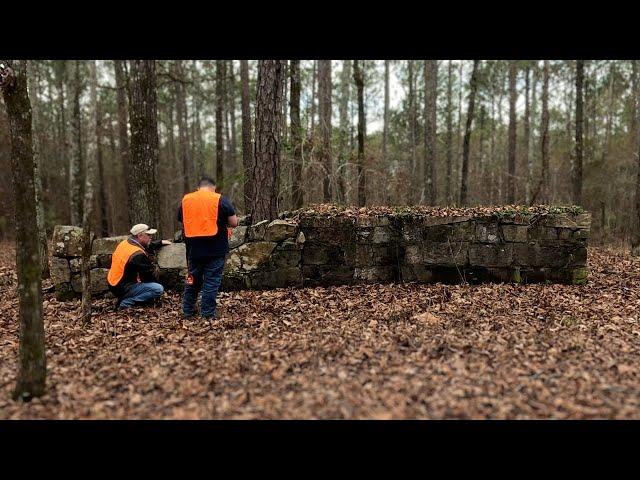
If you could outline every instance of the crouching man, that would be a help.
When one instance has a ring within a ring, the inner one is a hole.
[[[158,272],[153,263],[151,257],[160,247],[172,243],[165,240],[152,241],[151,235],[155,234],[158,230],[149,228],[146,224],[137,224],[131,228],[129,237],[118,244],[112,256],[111,266],[107,276],[110,291],[117,297],[117,309],[128,308],[132,306],[148,304],[162,295],[164,291],[163,286],[158,283]]]

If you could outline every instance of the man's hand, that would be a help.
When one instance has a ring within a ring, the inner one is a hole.
[[[172,244],[172,242],[168,240],[162,240],[162,245],[165,246],[163,245],[168,245]]]

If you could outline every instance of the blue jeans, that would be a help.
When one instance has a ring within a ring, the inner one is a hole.
[[[136,304],[141,304],[149,302],[160,297],[164,293],[164,288],[161,284],[153,282],[143,282],[132,284],[126,287],[124,295],[121,300],[119,306],[121,308],[128,308]]]
[[[214,317],[216,308],[216,298],[221,282],[225,261],[225,256],[220,256],[209,259],[198,260],[188,259],[189,272],[193,278],[193,284],[189,285],[186,281],[183,299],[183,312],[185,316],[191,316],[195,315],[195,307],[198,294],[202,289],[201,310],[202,317]]]

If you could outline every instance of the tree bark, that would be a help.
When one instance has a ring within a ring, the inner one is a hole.
[[[93,207],[94,186],[96,178],[96,166],[99,161],[97,144],[98,140],[99,117],[97,109],[97,73],[95,60],[89,62],[90,78],[90,103],[89,108],[92,127],[88,129],[87,141],[89,148],[87,153],[84,184],[84,199],[82,223],[83,231],[83,238],[81,272],[82,291],[81,316],[83,322],[88,323],[91,319],[91,302],[90,261],[92,237],[91,230],[91,218]]]
[[[72,151],[69,158],[70,202],[71,224],[76,226],[80,225],[82,218],[82,210],[83,188],[82,182],[83,174],[83,143],[81,123],[81,115],[80,98],[82,94],[82,86],[80,74],[80,60],[74,60],[74,75],[72,85],[72,100],[73,104],[72,119]]]
[[[549,89],[549,61],[544,59],[543,74],[542,107],[541,122],[541,164],[540,195],[540,199],[542,203],[547,203],[550,201],[549,194],[549,141],[548,137],[549,133],[549,111],[548,107]],[[531,201],[535,201],[535,197]]]
[[[318,74],[319,124],[321,141],[320,154],[320,158],[324,169],[323,184],[323,199],[326,204],[332,201],[332,190],[331,186],[332,172],[331,127],[331,115],[332,111],[331,96],[332,91],[331,84],[331,60],[318,60]]]
[[[530,200],[531,181],[530,158],[530,78],[530,71],[531,69],[528,63],[525,68],[525,102],[524,123],[523,127],[524,133],[523,147],[524,155],[525,177],[525,203],[528,204]]]
[[[351,60],[343,60],[343,65],[341,74],[340,87],[339,119],[340,123],[339,128],[340,132],[337,175],[337,199],[339,203],[346,203],[346,187],[345,180],[346,174],[347,160],[349,153],[348,149],[350,120],[349,113],[350,90],[351,78]]]
[[[469,96],[466,123],[463,144],[462,169],[462,173],[460,193],[460,202],[462,205],[466,205],[468,201],[468,183],[469,161],[469,152],[471,133],[471,129],[473,120],[475,104],[475,99],[477,88],[477,75],[479,63],[479,60],[474,60],[472,73],[469,86]]]
[[[391,170],[387,156],[387,147],[389,123],[389,60],[384,60],[384,101],[383,124],[382,149],[382,165],[389,173]]]
[[[364,75],[358,60],[354,60],[354,70],[353,74],[357,92],[358,114],[358,131],[357,135],[358,141],[357,171],[358,177],[358,206],[364,207],[366,203],[366,172],[364,166],[364,144],[366,127],[364,109],[364,96],[363,92],[364,86]]]
[[[447,130],[446,137],[446,182],[445,189],[446,203],[451,204],[453,199],[452,196],[452,180],[453,158],[453,111],[452,107],[453,67],[452,61],[449,59],[448,66],[447,97],[447,107],[446,126]]]
[[[576,60],[576,109],[575,113],[576,117],[575,144],[575,159],[573,173],[573,203],[576,205],[582,205],[582,187],[583,165],[583,151],[584,147],[583,142],[583,92],[584,70],[584,60]]]
[[[426,60],[424,66],[425,99],[425,194],[427,201],[430,205],[435,205],[437,201],[436,169],[437,147],[437,75],[438,69],[437,60]]]
[[[263,220],[272,220],[277,217],[278,207],[282,113],[285,61],[279,60],[260,60],[258,66],[258,83],[256,105],[255,141],[254,145],[255,159],[252,171],[252,184],[256,186],[250,210],[254,224]]]
[[[311,101],[310,112],[310,127],[308,130],[308,139],[311,139],[313,136],[315,128],[315,119],[316,109],[315,105],[316,91],[317,65],[317,61],[313,60],[312,81]]]
[[[122,171],[123,179],[127,179],[129,175],[130,151],[128,130],[127,95],[126,82],[124,64],[123,60],[114,60],[114,66],[116,90],[117,115],[118,127],[118,140],[120,160],[122,167]],[[129,206],[131,195],[129,182],[125,180],[125,197],[122,202],[126,209],[128,217],[129,211]],[[130,217],[127,222],[130,223]]]
[[[242,121],[243,166],[244,172],[244,199],[245,211],[247,211],[252,202],[253,197],[251,180],[253,159],[253,155],[251,133],[251,118],[249,92],[249,81],[248,60],[241,60],[240,66],[241,84],[241,99]]]
[[[417,161],[417,109],[415,89],[415,84],[414,61],[409,59],[408,64],[408,95],[409,117],[409,141],[411,152],[410,179],[410,184],[409,203],[415,203],[416,197],[416,191],[418,188]]]
[[[517,77],[517,65],[515,60],[509,61],[509,121],[508,144],[508,159],[507,204],[515,204],[515,181],[516,159],[516,143],[517,139],[516,122],[516,110],[515,112],[517,97],[516,83]]]
[[[632,64],[633,71],[632,76],[633,98],[633,113],[634,117],[633,122],[634,127],[633,132],[634,143],[633,148],[633,161],[637,169],[635,190],[634,215],[631,242],[631,250],[633,255],[640,256],[640,83],[638,76],[639,65],[640,61],[633,59]]]
[[[19,371],[13,398],[26,400],[44,394],[46,373],[45,340],[42,312],[41,269],[40,251],[38,237],[32,233],[37,231],[36,204],[34,180],[34,162],[32,146],[32,126],[31,109],[27,89],[27,70],[26,61],[22,60],[9,61],[0,59],[0,83],[9,122],[9,133],[11,141],[11,166],[14,195],[16,235],[16,266],[18,282],[18,313],[20,325],[19,364]]]
[[[222,189],[224,181],[224,145],[223,134],[224,96],[224,84],[223,84],[225,76],[225,61],[221,60],[216,60],[216,108],[215,112],[216,124],[215,130],[216,134],[216,179],[218,190]]]
[[[130,81],[129,112],[131,127],[131,147],[130,190],[132,194],[130,204],[130,216],[132,224],[144,223],[154,228],[159,228],[159,193],[157,181],[157,169],[159,158],[159,145],[157,119],[156,64],[154,60],[132,60],[131,65]]]
[[[185,79],[182,61],[178,60],[172,63],[173,74],[176,80],[174,81],[176,102],[176,112],[178,128],[178,138],[179,156],[181,160],[183,172],[183,190],[185,193],[190,191],[194,188],[195,178],[194,164],[190,154],[189,141],[189,134],[187,126],[187,119],[186,90],[184,84]]]
[[[302,131],[300,117],[300,89],[301,85],[300,74],[300,60],[290,60],[290,118],[291,138],[293,149],[292,189],[292,205],[294,209],[298,209],[302,208],[303,202],[302,175]]]
[[[50,277],[48,258],[48,247],[44,207],[43,203],[42,180],[41,153],[38,147],[38,142],[33,142],[34,172],[34,181],[38,231],[38,236],[40,251],[42,278],[46,279]],[[37,125],[40,125],[39,116],[39,109],[37,97],[37,83],[35,75],[35,62],[31,61],[28,66],[28,84],[29,96],[32,106],[32,115],[33,119],[32,132],[38,131]]]
[[[235,118],[236,95],[235,91],[236,80],[233,67],[233,60],[228,60],[228,89],[227,89],[228,105],[227,109],[229,113],[230,125],[230,145],[229,147],[230,151],[229,160],[232,171],[236,172],[236,153],[237,149],[236,132],[236,116]]]

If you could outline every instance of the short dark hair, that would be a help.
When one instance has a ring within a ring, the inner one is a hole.
[[[198,187],[207,186],[207,185],[216,186],[216,183],[214,179],[206,175],[203,175],[200,179],[198,183]]]

